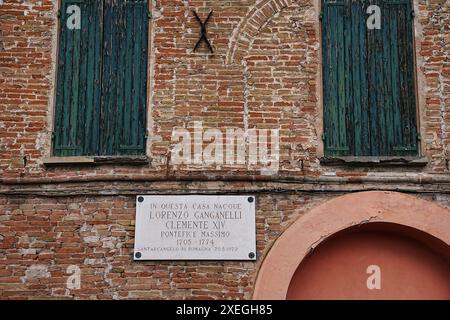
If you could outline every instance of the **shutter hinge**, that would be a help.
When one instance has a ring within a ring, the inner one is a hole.
[[[325,133],[323,133],[322,136],[322,140],[325,141],[326,137]]]
[[[321,11],[319,15],[319,20],[322,20],[323,18],[323,11]]]
[[[421,136],[418,132],[417,136],[417,140],[420,141],[421,141]]]
[[[146,130],[144,133],[144,138],[147,140],[149,136],[149,132]]]
[[[53,142],[55,137],[55,133],[53,130],[51,133],[51,138]]]
[[[415,12],[413,9],[411,12],[411,17],[415,18],[413,17],[415,17]]]
[[[57,18],[61,18],[61,9],[58,9],[57,12]]]
[[[148,13],[148,19],[152,19],[152,13],[150,10]]]

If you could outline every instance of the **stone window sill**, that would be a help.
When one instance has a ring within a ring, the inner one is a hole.
[[[323,157],[319,159],[322,165],[327,165],[331,166],[338,165],[351,166],[355,167],[360,166],[381,166],[379,167],[388,166],[409,166],[414,167],[427,165],[428,161],[426,157],[414,157],[410,156],[402,157],[363,157],[365,156],[358,157],[349,156],[345,157]]]
[[[81,165],[99,165],[106,164],[129,165],[145,165],[150,163],[150,159],[146,156],[73,156],[69,157],[49,157],[44,159],[43,162],[45,166],[58,166]]]

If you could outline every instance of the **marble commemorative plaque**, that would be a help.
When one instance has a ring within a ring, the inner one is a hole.
[[[137,196],[136,207],[136,221],[134,255],[134,260],[256,260],[255,209],[255,197],[250,195],[143,195]]]

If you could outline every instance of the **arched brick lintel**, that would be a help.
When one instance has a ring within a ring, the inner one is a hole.
[[[335,198],[314,208],[295,222],[279,237],[270,250],[264,260],[259,271],[253,296],[254,299],[285,299],[291,279],[300,263],[310,250],[316,247],[324,240],[335,233],[361,223],[384,222],[397,224],[413,228],[426,233],[442,241],[450,246],[450,211],[432,202],[416,198],[416,197],[395,192],[370,191],[350,194]]]
[[[255,37],[261,28],[265,26],[275,14],[291,4],[295,0],[260,0],[251,8],[239,25],[234,31],[229,43],[229,48],[226,59],[228,65],[229,64],[238,63],[249,49],[252,41]]]

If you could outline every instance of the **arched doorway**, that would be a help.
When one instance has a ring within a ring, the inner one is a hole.
[[[293,223],[276,241],[266,256],[260,268],[255,285],[254,299],[411,299],[449,299],[450,287],[450,212],[437,204],[408,195],[392,192],[371,191],[351,194],[335,198],[313,209]],[[381,274],[381,289],[377,288],[378,274]]]
[[[377,223],[372,223],[357,227],[344,230],[331,237],[318,246],[313,252],[303,259],[293,276],[287,294],[287,299],[437,299],[450,299],[450,262],[441,253],[445,245],[419,231],[391,224]],[[410,237],[412,233],[417,237]]]

